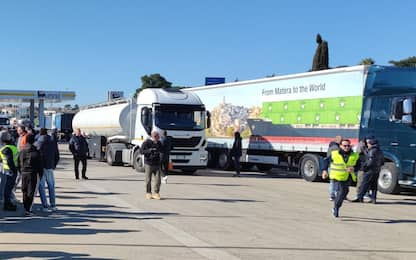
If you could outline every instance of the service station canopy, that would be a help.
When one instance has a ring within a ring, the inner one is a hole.
[[[37,102],[41,101],[46,102],[60,103],[61,102],[75,100],[75,92],[69,91],[38,91],[34,90],[30,91],[22,90],[0,90],[0,102],[11,102],[15,103],[26,102]]]

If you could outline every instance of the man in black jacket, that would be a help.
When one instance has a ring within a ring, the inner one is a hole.
[[[87,162],[88,144],[85,138],[81,133],[81,129],[77,128],[74,133],[69,142],[69,148],[72,154],[73,154],[74,164],[75,178],[79,180],[79,164],[81,161],[82,165],[82,178],[84,179],[88,179],[87,175],[86,177]]]
[[[380,150],[378,142],[376,139],[371,139],[367,141],[368,151],[367,157],[362,166],[364,173],[363,182],[360,188],[356,199],[351,202],[363,202],[363,198],[365,194],[368,190],[371,190],[371,203],[376,203],[377,189],[379,174],[381,167],[384,163],[384,156],[382,151]]]
[[[240,158],[242,155],[242,139],[239,132],[237,130],[234,134],[234,140],[233,145],[230,151],[230,153],[232,160],[233,160],[236,172],[233,176],[234,177],[240,177],[240,168],[241,170],[240,162]]]
[[[149,199],[153,198],[159,200],[160,200],[160,196],[159,191],[160,193],[161,179],[161,151],[162,145],[160,141],[159,142],[160,137],[158,131],[152,131],[151,135],[151,139],[148,139],[144,141],[141,147],[141,152],[144,156],[145,176],[146,194],[146,198]],[[154,195],[152,195],[152,188],[151,190],[152,178],[154,175],[155,181],[153,188]]]
[[[25,215],[28,216],[32,215],[31,209],[36,188],[38,175],[41,178],[43,174],[43,169],[41,153],[37,149],[34,145],[35,139],[33,135],[28,135],[26,138],[27,143],[24,147],[19,153],[18,162],[18,167],[19,171],[22,175],[22,183],[23,203],[25,210]]]

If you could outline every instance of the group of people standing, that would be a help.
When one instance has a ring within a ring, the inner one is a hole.
[[[152,199],[161,200],[160,191],[162,179],[165,184],[167,184],[167,181],[169,169],[169,156],[172,149],[172,143],[171,138],[167,136],[167,132],[166,130],[162,132],[162,136],[156,131],[151,131],[151,137],[143,142],[140,152],[144,155],[145,184],[146,194],[146,199]],[[154,179],[153,188],[152,187],[152,179]]]
[[[357,182],[357,197],[352,202],[364,202],[364,195],[370,191],[370,202],[375,204],[377,197],[377,189],[379,173],[384,161],[384,157],[377,140],[374,136],[367,136],[360,142],[359,151],[353,152],[350,140],[337,136],[334,141],[330,143],[328,150],[327,156],[324,160],[322,172],[323,179],[330,178],[330,200],[335,202],[332,211],[333,217],[338,217],[340,208],[347,196],[351,182]]]
[[[42,212],[57,211],[55,199],[55,184],[54,171],[60,159],[57,141],[56,133],[48,135],[47,130],[42,128],[37,135],[30,127],[17,126],[17,140],[13,138],[9,130],[2,130],[0,133],[0,139],[1,143],[0,154],[2,162],[2,170],[0,176],[0,198],[3,202],[3,210],[16,211],[16,198],[14,192],[21,179],[21,188],[23,196],[23,204],[25,211],[25,215],[32,215],[32,210],[33,200],[37,189],[41,198]],[[48,203],[45,190],[47,184],[49,196],[49,203]]]

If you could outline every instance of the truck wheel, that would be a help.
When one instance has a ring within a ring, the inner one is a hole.
[[[260,172],[268,172],[272,169],[272,165],[268,164],[256,164],[256,166]]]
[[[400,191],[400,187],[398,184],[398,172],[397,168],[394,163],[390,162],[388,162],[383,165],[380,171],[378,182],[378,188],[380,192],[390,194],[398,194]]]
[[[315,155],[311,154],[307,154],[302,157],[300,171],[303,178],[307,181],[308,181],[312,182],[317,181],[318,177],[319,167],[319,158]]]
[[[116,165],[115,164],[113,160],[112,150],[110,144],[107,148],[106,155],[106,160],[108,164],[108,165],[112,166]]]
[[[141,173],[144,172],[144,164],[142,155],[139,150],[138,148],[134,153],[133,158],[133,166],[136,171]]]
[[[216,164],[215,155],[213,151],[208,151],[208,158],[207,167],[211,168],[215,168],[215,162]]]
[[[230,161],[231,159],[227,152],[223,151],[223,153],[222,151],[218,157],[218,168],[220,168],[222,170],[228,170],[230,167]]]

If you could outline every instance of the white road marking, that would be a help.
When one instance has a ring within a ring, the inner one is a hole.
[[[198,254],[208,259],[217,260],[240,260],[240,258],[221,250],[214,248],[216,247],[195,237],[185,231],[174,226],[170,224],[165,221],[157,219],[153,219],[146,222],[147,224],[169,236],[171,238],[181,243]],[[116,205],[140,211],[145,211],[123,200],[119,197],[115,195],[109,196],[104,196],[105,199],[113,205]],[[80,184],[87,189],[95,192],[106,193],[110,193],[109,191],[101,187],[95,185],[90,182],[81,182]]]

